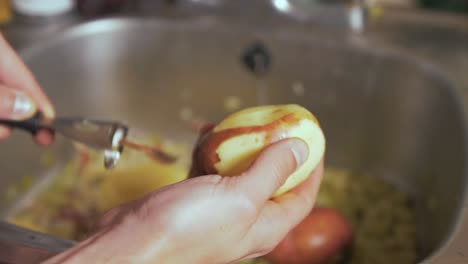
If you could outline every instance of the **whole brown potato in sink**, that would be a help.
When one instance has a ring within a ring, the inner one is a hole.
[[[320,264],[327,263],[331,260],[345,253],[352,245],[353,235],[351,227],[346,220],[336,209],[328,208],[315,208],[306,218],[287,235],[273,251],[265,257],[274,264]]]

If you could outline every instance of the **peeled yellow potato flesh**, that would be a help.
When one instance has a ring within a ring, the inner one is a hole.
[[[325,151],[325,138],[317,120],[307,109],[294,104],[286,105],[271,105],[248,108],[232,114],[222,121],[210,132],[201,139],[195,152],[194,161],[202,174],[218,174],[222,176],[236,176],[247,170],[263,149],[275,142],[289,138],[300,138],[308,145],[309,151],[308,159],[298,168],[276,192],[273,196],[278,196],[293,188],[305,180],[321,160]]]

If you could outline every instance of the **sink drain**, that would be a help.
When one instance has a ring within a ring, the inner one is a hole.
[[[246,48],[241,57],[242,62],[246,69],[253,74],[258,76],[262,76],[268,73],[271,68],[272,62],[272,57],[270,52],[264,44],[260,42],[255,42]]]

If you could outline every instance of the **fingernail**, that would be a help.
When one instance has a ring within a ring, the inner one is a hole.
[[[301,165],[307,160],[308,156],[308,148],[307,144],[303,141],[298,139],[295,139],[292,144],[291,149],[292,152],[295,158],[297,166]]]
[[[13,107],[13,118],[17,118],[20,119],[28,117],[34,113],[36,108],[34,103],[30,98],[25,95],[21,93],[17,93],[15,99]]]

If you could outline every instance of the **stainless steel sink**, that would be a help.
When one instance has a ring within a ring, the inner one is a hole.
[[[421,262],[454,263],[465,257],[451,253],[467,254],[466,247],[457,239],[468,224],[464,219],[464,206],[468,175],[466,169],[467,132],[464,99],[456,83],[435,65],[404,51],[370,44],[362,39],[349,38],[338,35],[286,30],[282,28],[248,26],[229,22],[218,17],[202,17],[190,19],[172,20],[152,18],[121,18],[105,19],[78,25],[46,39],[21,49],[21,54],[53,101],[60,116],[80,115],[124,120],[133,126],[160,133],[174,139],[192,143],[195,136],[180,117],[181,109],[190,109],[195,116],[217,121],[227,114],[224,100],[230,96],[236,96],[244,107],[260,104],[297,103],[308,107],[321,121],[328,140],[327,163],[352,169],[385,178],[412,196],[416,212]],[[31,143],[27,135],[16,134],[11,140],[3,143],[0,152],[0,166],[3,172],[0,189],[2,193],[21,176],[29,174],[41,177],[39,161],[42,151]],[[256,75],[243,64],[241,57],[250,46],[260,42],[271,56],[272,64],[266,74]],[[68,143],[59,140],[54,148],[61,148]],[[0,207],[5,213],[11,203],[3,203]]]

